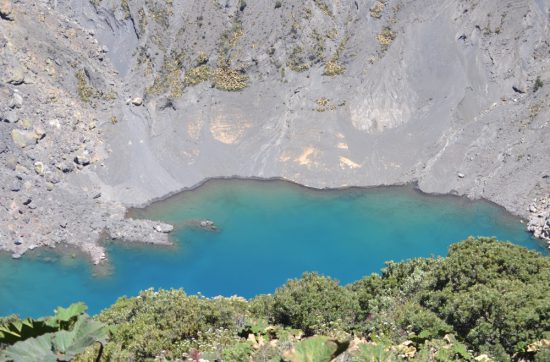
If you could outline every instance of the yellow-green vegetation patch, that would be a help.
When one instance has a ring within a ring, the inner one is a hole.
[[[138,21],[139,29],[141,33],[144,33],[146,29],[148,23],[145,11],[142,7],[141,9],[138,10]]]
[[[287,62],[287,66],[292,70],[296,72],[302,72],[307,70],[310,68],[310,64],[304,60],[304,52],[303,48],[299,46],[295,46],[292,51]]]
[[[314,43],[314,58],[311,62],[315,63],[318,61],[323,61],[325,57],[325,39],[318,31],[314,29],[311,36],[312,36]]]
[[[195,66],[186,72],[184,78],[184,82],[185,86],[193,86],[199,84],[208,80],[211,76],[211,68],[207,65],[209,58],[205,52],[200,51],[195,62]]]
[[[240,20],[237,18],[233,21],[232,28],[222,34],[219,41],[218,48],[217,66],[213,71],[209,71],[209,75],[212,79],[214,87],[219,90],[228,91],[238,91],[248,87],[248,78],[242,69],[236,69],[231,66],[231,52],[235,47],[244,34],[243,28]],[[205,76],[206,69],[201,68],[202,76]],[[207,57],[203,56],[202,62],[207,62]],[[200,64],[201,58],[196,61]]]
[[[336,28],[334,28],[327,32],[326,37],[329,39],[334,40],[336,39],[338,35],[338,30],[337,32]]]
[[[125,19],[129,19],[131,17],[131,13],[129,5],[128,0],[121,0],[121,7],[125,17]]]
[[[209,66],[205,65],[201,65],[191,69],[185,73],[184,82],[185,86],[193,86],[201,83],[207,81],[210,77],[210,70]]]
[[[168,29],[170,24],[169,19],[173,14],[172,6],[173,6],[172,1],[168,1],[158,2],[147,1],[146,3],[149,10],[150,17],[158,24],[164,28],[164,29]]]
[[[384,11],[385,7],[385,1],[376,1],[370,10],[370,16],[374,18],[379,19],[382,17],[382,12]]]
[[[96,98],[98,92],[95,88],[91,87],[88,82],[88,78],[84,70],[80,69],[76,71],[75,76],[77,80],[77,92],[80,98],[84,102],[89,102],[92,98]]]
[[[334,60],[330,60],[325,64],[324,69],[323,75],[331,76],[335,76],[343,74],[345,71],[345,67],[339,64],[338,62]]]
[[[316,107],[314,110],[318,112],[322,112],[331,111],[336,109],[336,105],[333,104],[331,100],[325,97],[321,97],[315,100]]]
[[[182,96],[184,87],[182,80],[182,65],[184,54],[185,53],[181,52],[179,53],[175,53],[170,56],[165,56],[163,64],[158,74],[155,78],[153,85],[152,85],[146,89],[146,93],[156,95],[166,92],[170,92],[170,95],[175,98]]]
[[[319,9],[326,15],[332,17],[333,15],[329,7],[325,1],[323,0],[314,0],[314,2]]]
[[[395,39],[396,37],[396,33],[391,28],[387,27],[385,27],[382,32],[378,34],[376,38],[378,42],[381,46],[383,50],[387,50],[387,49]]]
[[[248,86],[248,77],[237,70],[227,67],[219,67],[214,70],[213,75],[213,80],[215,88],[219,90],[230,91],[238,91],[243,89]]]
[[[101,99],[111,101],[116,99],[117,95],[115,91],[111,90],[105,92],[97,89],[90,85],[88,76],[85,70],[79,68],[75,73],[75,77],[77,81],[77,93],[80,99],[84,102],[88,103],[92,103],[93,100],[97,100]]]
[[[339,44],[333,57],[325,64],[324,69],[323,75],[330,76],[335,76],[340,75],[344,73],[346,69],[343,65],[340,64],[339,60],[344,50],[346,45],[349,40],[349,34],[346,34]]]

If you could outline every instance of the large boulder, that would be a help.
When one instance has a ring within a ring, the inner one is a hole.
[[[0,0],[0,18],[7,20],[13,20],[13,14],[12,1],[10,0]]]
[[[12,140],[18,147],[23,148],[31,146],[36,144],[40,137],[36,132],[26,130],[14,129],[11,133]]]
[[[9,71],[9,76],[7,80],[8,83],[14,85],[20,85],[24,83],[25,82],[26,72],[24,68],[20,66],[14,68]]]

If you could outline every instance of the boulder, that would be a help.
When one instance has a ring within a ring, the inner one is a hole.
[[[10,191],[17,192],[21,190],[21,181],[16,179],[17,180],[14,180],[10,187]]]
[[[17,112],[15,109],[11,109],[7,111],[0,117],[2,121],[9,123],[16,123],[18,119]]]
[[[75,168],[73,164],[69,162],[63,162],[65,161],[58,163],[56,166],[58,169],[64,173],[69,173],[73,171],[74,171]]]
[[[213,231],[217,231],[217,227],[213,221],[206,219],[207,220],[203,220],[199,221],[198,226],[206,230]]]
[[[14,171],[15,171],[18,164],[18,160],[16,156],[14,155],[8,155],[6,158],[5,163],[6,167]]]
[[[135,97],[131,99],[131,103],[136,106],[141,106],[143,103],[143,98],[139,97]]]
[[[32,128],[33,126],[31,119],[25,118],[21,120],[20,119],[19,123],[22,128],[27,130]]]
[[[34,163],[34,169],[37,174],[41,176],[44,175],[45,167],[43,163],[38,161]]]
[[[14,93],[12,98],[10,101],[9,107],[13,109],[14,108],[21,108],[23,104],[23,97],[18,93]]]
[[[21,148],[29,147],[30,146],[35,145],[40,138],[35,132],[26,130],[14,129],[11,133],[12,141],[13,139],[14,144]]]
[[[34,132],[36,136],[39,139],[41,139],[45,137],[46,133],[42,126],[38,125],[34,127]]]
[[[158,224],[154,226],[155,231],[162,233],[169,233],[173,231],[174,229],[175,228],[171,225],[167,224]]]
[[[7,20],[14,20],[13,13],[13,9],[11,0],[0,0],[0,18]]]
[[[79,165],[85,166],[90,164],[90,158],[87,151],[82,149],[78,151],[75,157],[74,162]]]
[[[16,67],[10,71],[9,76],[7,81],[9,84],[16,85],[20,85],[24,83],[25,81],[25,70],[21,67]]]
[[[55,184],[59,183],[61,181],[57,173],[58,172],[46,171],[44,174],[46,181],[50,183]]]

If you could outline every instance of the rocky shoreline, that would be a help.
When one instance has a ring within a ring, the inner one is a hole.
[[[527,230],[531,232],[535,238],[543,240],[547,242],[549,250],[550,248],[550,196],[549,196],[538,199],[533,199],[532,203],[529,207],[530,214],[529,219],[527,226]]]

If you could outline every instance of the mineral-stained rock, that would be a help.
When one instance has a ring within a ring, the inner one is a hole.
[[[139,97],[136,97],[131,100],[131,103],[136,106],[141,106],[143,103],[143,98]]]
[[[13,131],[12,129],[11,136],[13,141],[18,147],[23,148],[33,145],[35,145],[40,137],[34,132],[32,131],[22,130],[18,129],[14,129]]]
[[[9,84],[16,85],[20,85],[24,83],[25,81],[25,70],[21,67],[16,67],[9,72],[9,77],[7,81]]]
[[[20,126],[24,129],[31,129],[33,125],[31,120],[27,118],[26,118],[19,121]]]
[[[34,164],[34,168],[35,172],[39,175],[43,175],[45,170],[45,167],[43,163],[41,162],[35,162]]]

